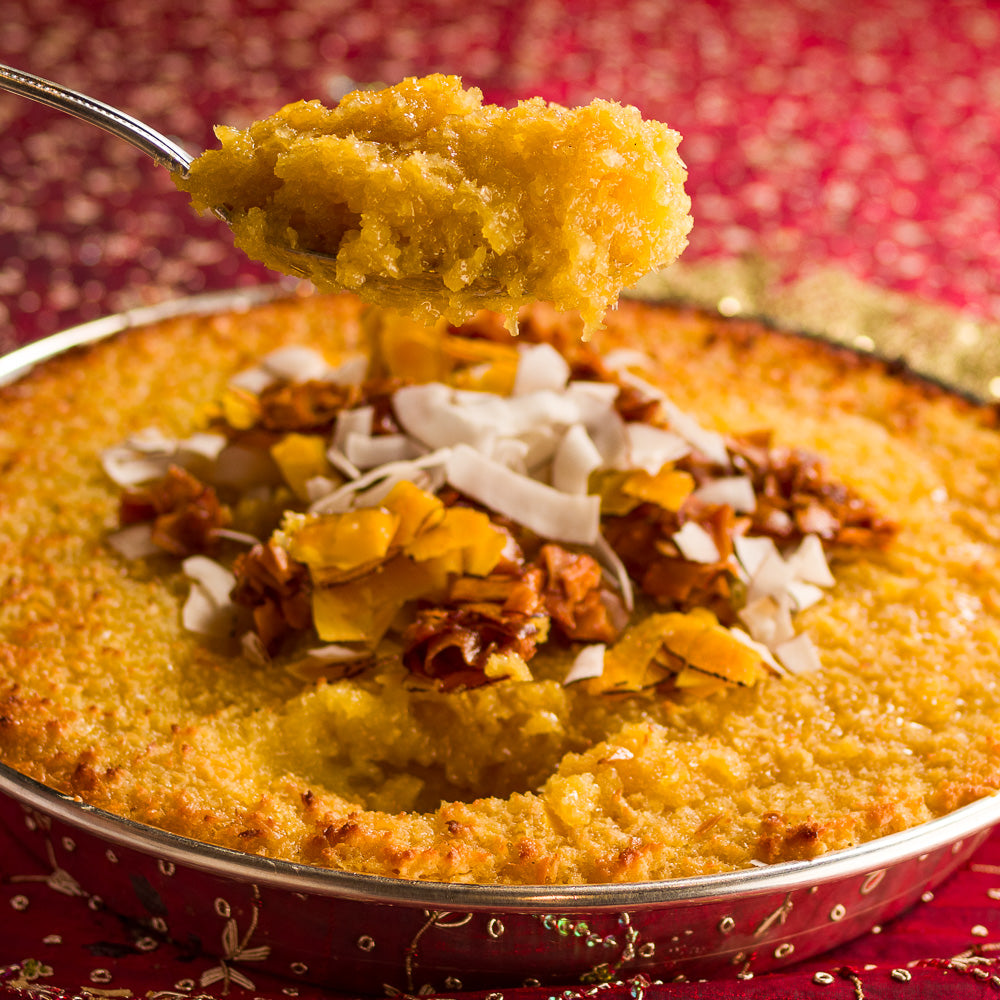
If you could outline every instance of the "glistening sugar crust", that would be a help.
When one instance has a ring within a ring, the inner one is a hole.
[[[818,649],[823,669],[802,677],[781,676],[691,701],[650,693],[608,698],[562,682],[566,665],[558,653],[531,660],[531,682],[505,681],[457,691],[411,690],[377,668],[337,682],[306,680],[279,667],[255,665],[184,630],[179,617],[189,586],[173,560],[125,561],[108,548],[121,492],[104,476],[97,453],[147,425],[181,438],[202,427],[231,375],[283,343],[310,343],[331,361],[364,345],[359,305],[351,298],[316,298],[221,317],[174,320],[54,362],[2,391],[0,510],[0,753],[5,762],[53,786],[132,818],[240,850],[383,875],[470,882],[606,882],[700,874],[819,854],[899,830],[993,792],[998,782],[995,710],[998,566],[995,521],[1000,445],[991,412],[892,374],[882,364],[745,323],[653,306],[622,303],[595,343],[601,351],[635,347],[653,359],[646,376],[709,428],[740,433],[770,427],[779,443],[807,448],[829,460],[831,473],[872,503],[899,528],[889,546],[830,556],[837,585],[795,621]]]

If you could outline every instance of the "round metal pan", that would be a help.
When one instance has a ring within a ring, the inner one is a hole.
[[[52,887],[141,923],[152,939],[182,940],[202,958],[191,986],[221,982],[247,986],[256,969],[307,983],[372,994],[497,988],[521,985],[594,985],[641,976],[662,980],[754,975],[821,952],[870,930],[912,905],[969,858],[1000,819],[1000,797],[985,798],[947,816],[861,846],[817,858],[695,878],[627,884],[571,886],[483,886],[407,881],[321,869],[232,851],[157,830],[88,806],[0,764],[0,824],[38,857]],[[0,358],[0,384],[15,379],[40,361],[127,329],[177,315],[245,308],[279,293],[264,289],[208,295],[129,312],[76,327]]]

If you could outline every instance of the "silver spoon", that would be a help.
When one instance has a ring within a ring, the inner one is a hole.
[[[110,105],[30,73],[0,63],[0,88],[65,112],[109,132],[126,141],[172,172],[187,175],[194,157],[172,140],[145,123]],[[366,288],[353,291],[396,294],[403,284],[413,293],[432,295],[446,291],[440,277],[431,273],[418,278],[394,279],[390,277],[369,276],[364,283]],[[318,268],[324,270],[328,278],[336,259],[336,255],[286,246],[272,248],[280,253],[284,265],[291,271],[307,277],[313,276]],[[464,290],[483,299],[500,294],[500,288],[487,282]],[[231,220],[228,212],[221,206],[214,209],[215,214],[228,224]]]

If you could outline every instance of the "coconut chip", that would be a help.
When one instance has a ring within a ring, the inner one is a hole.
[[[467,445],[459,445],[450,452],[446,466],[447,480],[451,486],[494,511],[528,528],[541,537],[570,544],[594,545],[600,536],[600,498],[595,495],[578,495],[562,493],[545,484],[516,473],[504,466],[485,457]]]
[[[595,643],[584,646],[577,654],[571,667],[563,681],[563,685],[566,686],[582,680],[601,676],[604,669],[604,658],[606,647],[603,643]]]
[[[234,635],[239,610],[229,599],[236,582],[234,575],[216,561],[204,556],[191,556],[182,562],[183,573],[191,580],[190,592],[182,610],[182,623],[187,630],[217,638],[227,638]]]

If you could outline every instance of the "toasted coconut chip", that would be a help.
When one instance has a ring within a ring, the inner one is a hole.
[[[460,445],[451,450],[447,464],[447,481],[458,490],[492,510],[521,524],[542,537],[571,544],[594,545],[600,536],[600,498],[596,496],[566,494],[515,472],[485,457],[466,445]]]
[[[193,556],[184,560],[182,567],[185,574],[192,582],[188,597],[182,611],[182,622],[186,630],[219,638],[224,638],[232,635],[240,611],[231,602],[229,596],[235,584],[235,576],[218,563],[204,556]]]
[[[543,390],[559,391],[565,388],[570,374],[569,364],[555,348],[546,343],[532,344],[518,343],[518,363],[512,395],[518,396]]]
[[[815,535],[806,535],[798,547],[788,560],[792,566],[796,579],[820,587],[829,587],[835,585],[835,580],[830,570],[820,538]]]
[[[601,643],[594,643],[583,647],[576,656],[572,665],[563,681],[564,687],[584,679],[599,677],[603,674],[606,646]]]
[[[674,543],[680,551],[682,556],[689,561],[706,564],[716,563],[721,559],[721,555],[711,534],[699,524],[693,521],[688,521],[680,529],[671,536]]]
[[[815,672],[821,669],[821,662],[815,647],[810,638],[806,634],[802,633],[776,647],[773,652],[777,658],[788,672],[794,674],[803,674]]]
[[[678,434],[643,423],[631,422],[625,424],[625,434],[627,442],[627,449],[624,461],[618,468],[627,469],[641,469],[654,476],[665,465],[685,456],[690,453],[691,449],[687,441]]]
[[[756,497],[752,481],[748,476],[727,476],[711,480],[699,487],[693,494],[695,498],[707,504],[720,505],[729,505],[736,513],[752,513],[756,508]]]
[[[356,433],[349,433],[344,443],[344,452],[349,461],[360,470],[366,470],[392,462],[406,461],[418,457],[424,450],[408,436],[401,434],[388,434],[371,437]]]
[[[331,368],[321,354],[315,350],[304,346],[291,345],[274,350],[263,357],[260,364],[264,370],[279,380],[293,382],[301,382],[324,379],[330,375]]]
[[[130,525],[107,536],[107,543],[123,557],[130,560],[148,557],[154,555],[161,554],[165,551],[152,540],[152,524],[147,522]]]
[[[557,447],[553,458],[551,474],[551,483],[554,488],[562,492],[574,494],[584,494],[588,492],[589,478],[591,473],[600,467],[602,461],[600,453],[583,424],[574,424],[564,434]]]

